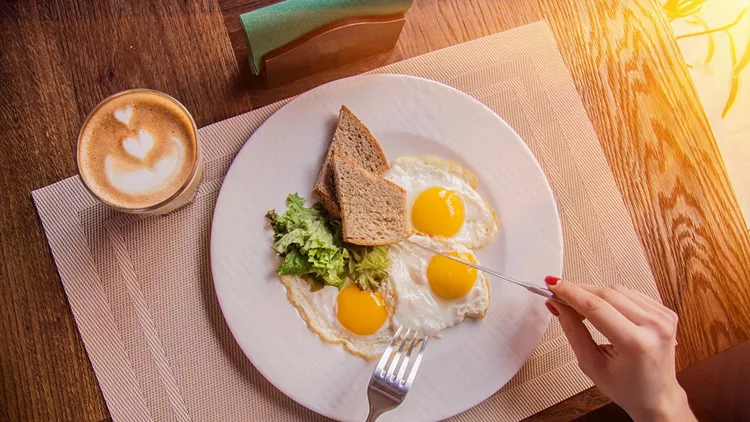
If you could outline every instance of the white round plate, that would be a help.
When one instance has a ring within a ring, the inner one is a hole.
[[[495,208],[500,228],[498,238],[476,254],[482,264],[519,279],[543,285],[543,276],[562,274],[562,236],[555,200],[540,166],[519,136],[491,110],[466,94],[436,82],[404,75],[363,75],[332,82],[305,93],[276,112],[252,136],[240,151],[226,176],[216,204],[211,237],[211,263],[216,293],[227,323],[239,345],[258,370],[281,391],[303,405],[323,415],[340,420],[365,420],[368,408],[366,389],[375,363],[347,354],[340,346],[324,343],[308,328],[287,299],[283,286],[275,274],[279,261],[272,250],[272,233],[264,216],[269,209],[285,210],[286,195],[296,192],[311,201],[311,191],[334,130],[340,106],[345,104],[366,124],[382,146],[390,161],[402,155],[433,155],[456,162],[477,173],[480,195]],[[480,403],[507,383],[529,357],[548,325],[549,316],[542,299],[523,289],[490,277],[491,303],[486,317],[480,321],[468,320],[445,331],[442,338],[429,340],[417,379],[402,406],[382,416],[382,420],[434,421],[450,417]]]

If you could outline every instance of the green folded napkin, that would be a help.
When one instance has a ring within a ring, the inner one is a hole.
[[[264,55],[297,39],[314,30],[336,21],[349,18],[393,15],[406,12],[412,4],[412,0],[288,0],[240,15],[240,21],[243,28],[248,49],[248,59],[251,68],[256,75],[260,73],[261,61]]]

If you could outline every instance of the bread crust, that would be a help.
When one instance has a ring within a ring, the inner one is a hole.
[[[343,170],[358,171],[357,176],[361,176],[365,181],[380,184],[387,189],[388,193],[397,196],[398,203],[382,209],[391,211],[400,221],[387,228],[391,231],[383,230],[386,234],[378,233],[388,237],[387,239],[379,238],[370,234],[366,236],[356,235],[351,230],[352,224],[356,224],[345,206],[347,192],[337,185],[337,196],[343,228],[342,234],[344,241],[357,245],[368,246],[376,246],[392,244],[409,237],[412,233],[407,220],[406,197],[406,191],[396,184],[364,169],[355,162],[344,156],[334,152],[332,161],[334,169],[336,184],[341,179],[346,179],[347,175],[338,173]]]
[[[368,145],[378,158],[371,163],[376,169],[372,172],[381,176],[389,169],[387,158],[382,148],[365,124],[353,113],[346,106],[342,105],[339,114],[336,130],[333,136],[315,183],[313,191],[326,210],[335,218],[341,218],[335,185],[333,178],[332,158],[334,153],[340,154],[348,158],[351,158],[337,141],[337,136],[343,122],[349,119],[353,121],[359,131],[363,133],[368,141]]]

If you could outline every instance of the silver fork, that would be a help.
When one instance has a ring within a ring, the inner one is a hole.
[[[393,409],[401,404],[412,386],[422,359],[426,344],[427,338],[419,338],[419,332],[415,330],[410,338],[411,329],[407,329],[402,338],[400,335],[404,327],[399,327],[391,342],[384,352],[373,373],[368,388],[369,413],[366,422],[373,422],[382,414]],[[408,368],[412,353],[419,342],[421,344],[412,365]],[[393,353],[398,340],[401,340],[397,348],[397,352]]]

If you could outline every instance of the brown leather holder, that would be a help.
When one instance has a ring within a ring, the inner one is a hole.
[[[395,46],[406,19],[403,14],[386,16],[351,18],[331,23],[312,32],[288,44],[270,52],[263,57],[261,75],[269,87],[275,86],[370,56],[390,50]]]

